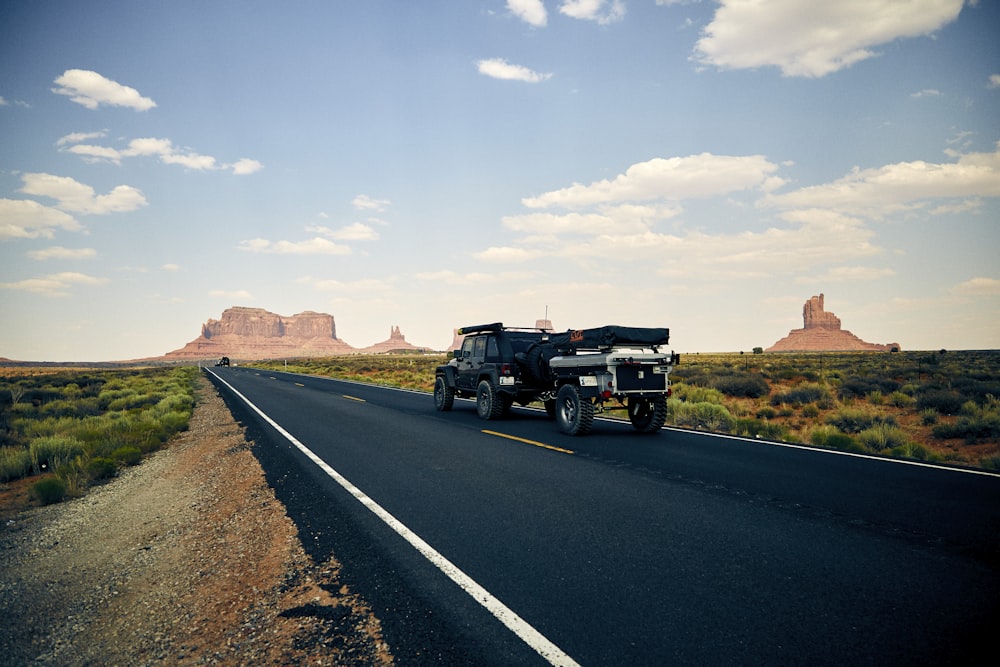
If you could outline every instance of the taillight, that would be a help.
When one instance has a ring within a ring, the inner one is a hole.
[[[501,365],[501,373],[506,376],[511,374],[511,365],[506,363]]]

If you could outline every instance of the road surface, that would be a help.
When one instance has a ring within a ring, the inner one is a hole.
[[[458,400],[452,413],[435,412],[430,394],[241,367],[208,369],[236,416],[246,424],[270,480],[315,559],[335,554],[344,565],[341,577],[372,604],[399,664],[593,665],[776,664],[980,664],[1000,617],[1000,476],[667,429],[656,435],[640,435],[627,424],[598,420],[590,437],[562,436],[542,411],[515,409],[509,419],[487,422],[477,418],[473,402]]]

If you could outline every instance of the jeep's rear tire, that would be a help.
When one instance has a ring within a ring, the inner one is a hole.
[[[449,386],[445,377],[441,375],[436,377],[434,388],[434,398],[435,408],[439,411],[450,411],[454,403],[455,393],[454,388]]]
[[[495,420],[501,418],[503,414],[503,402],[496,388],[490,380],[481,380],[477,388],[477,413],[480,418],[486,420]]]
[[[643,433],[655,433],[660,431],[666,421],[667,411],[666,396],[659,395],[651,398],[628,397],[628,413],[630,421],[635,429]]]
[[[591,429],[594,417],[594,405],[592,401],[583,397],[579,387],[571,384],[566,384],[561,387],[557,393],[555,409],[557,425],[560,431],[568,435],[586,435]]]

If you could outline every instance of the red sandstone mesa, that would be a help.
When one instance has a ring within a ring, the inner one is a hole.
[[[803,318],[804,328],[791,330],[787,336],[765,350],[769,352],[807,351],[861,351],[865,350],[884,351],[901,350],[899,343],[880,344],[868,343],[848,331],[841,328],[841,320],[831,312],[824,311],[824,294],[807,299],[803,307]]]

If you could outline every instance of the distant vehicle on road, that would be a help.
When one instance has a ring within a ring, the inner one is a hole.
[[[216,367],[223,366],[230,366],[230,361],[229,357],[225,356],[223,356],[215,365]]]

